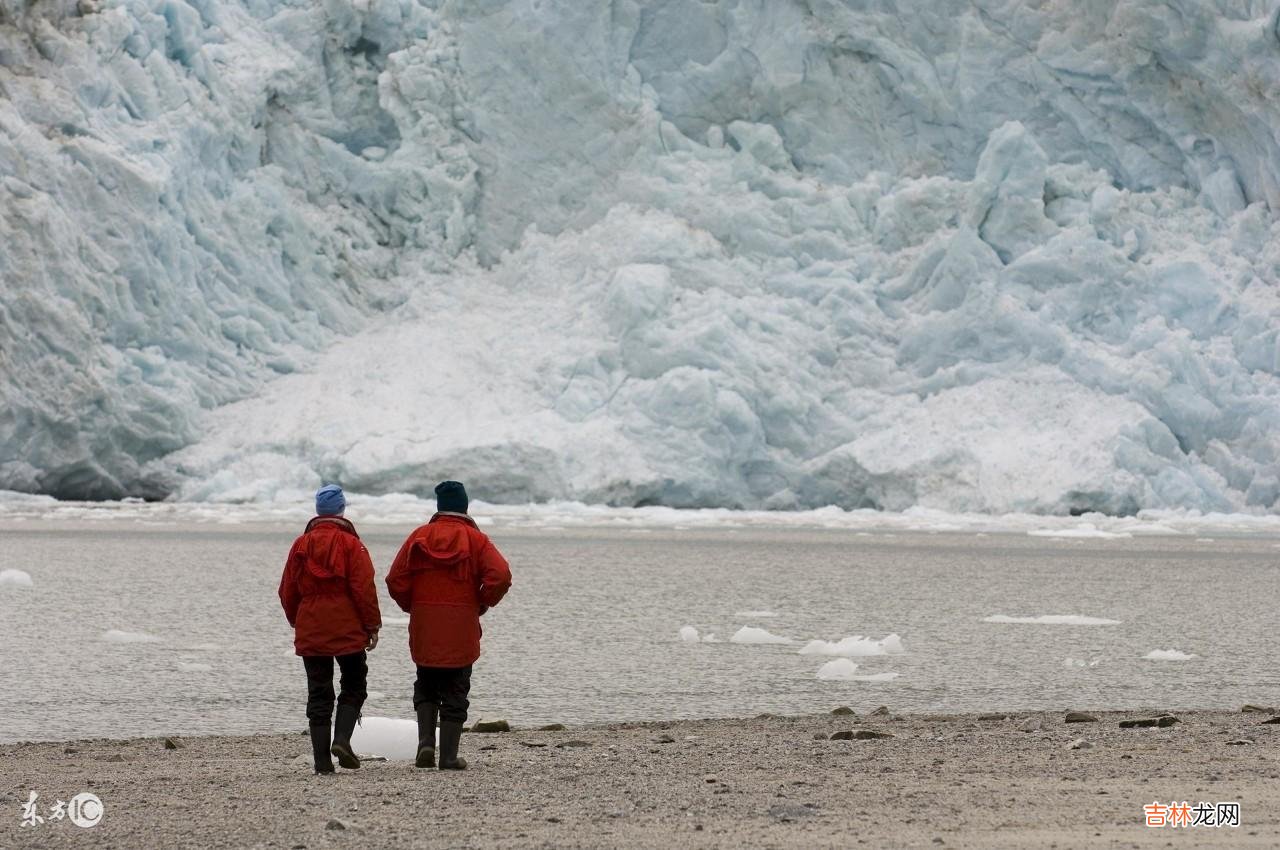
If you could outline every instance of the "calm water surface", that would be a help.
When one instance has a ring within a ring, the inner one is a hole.
[[[518,724],[702,717],[825,711],[836,705],[915,711],[1168,707],[1237,707],[1246,702],[1280,703],[1276,634],[1280,548],[1273,538],[1049,540],[1018,535],[876,534],[813,530],[496,530],[493,538],[511,561],[516,584],[505,602],[485,617],[484,653],[474,678],[472,716],[505,717]],[[68,524],[62,521],[0,524],[0,567],[30,572],[33,587],[0,586],[0,741],[295,730],[304,727],[305,680],[275,595],[283,557],[298,529],[282,526]],[[403,624],[388,623],[370,661],[368,715],[411,718],[412,674]],[[860,674],[898,672],[889,682],[819,681],[815,672],[827,659],[797,653],[804,640],[899,633],[905,653],[857,660]],[[385,618],[402,618],[380,582],[408,526],[361,529],[375,562]],[[1004,625],[981,621],[993,615],[1078,614],[1121,621],[1107,626]],[[726,639],[748,623],[797,639],[796,646],[738,645]],[[1185,662],[1151,662],[1141,657],[1153,649],[1177,649],[1200,656]],[[677,638],[684,624],[718,635],[722,642],[687,644]],[[102,637],[109,630],[147,633],[155,643],[112,643]],[[774,612],[767,618],[737,616],[746,611]],[[1069,657],[1095,666],[1066,667]]]

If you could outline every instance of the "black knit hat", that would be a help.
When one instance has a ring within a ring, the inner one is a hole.
[[[467,514],[469,500],[466,491],[462,483],[450,480],[442,482],[436,486],[435,491],[437,502],[437,511]]]

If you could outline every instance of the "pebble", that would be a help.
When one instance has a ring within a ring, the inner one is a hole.
[[[666,734],[664,734],[655,739],[656,743],[663,744],[669,744],[677,742],[675,738]]]
[[[891,713],[887,706],[881,705],[870,713],[872,717],[873,716],[887,716]]]
[[[1246,739],[1239,739],[1237,740],[1227,741],[1226,745],[1230,746],[1234,746],[1251,745],[1255,743],[1254,741]]]
[[[1246,713],[1264,713],[1273,715],[1280,714],[1280,710],[1275,707],[1270,707],[1253,704],[1246,704],[1241,708],[1241,712]]]
[[[166,750],[174,750],[183,748],[183,745],[178,741],[172,738],[167,737],[163,739],[163,745]]]
[[[565,731],[567,727],[563,724],[559,723],[553,723],[538,727],[537,731],[542,731],[546,732],[555,731]]]
[[[1064,718],[1064,722],[1069,723],[1097,722],[1098,718],[1095,716],[1084,712],[1072,711],[1068,711]]]
[[[830,713],[837,716],[856,716],[856,712],[849,706],[841,706],[832,710]]]
[[[548,746],[546,742],[524,741],[518,742],[523,746],[531,748],[543,748]]]
[[[1029,719],[1019,726],[1020,730],[1026,732],[1036,732],[1043,731],[1045,727],[1042,719],[1037,717],[1029,718]]]
[[[489,721],[479,720],[471,727],[470,731],[474,733],[503,733],[512,731],[507,720],[497,720]]]
[[[579,740],[571,740],[556,744],[556,748],[583,748],[593,746],[590,742]]]
[[[329,830],[342,831],[348,828],[347,824],[341,820],[336,818],[330,818],[326,824],[326,829]]]
[[[893,733],[864,729],[860,729],[853,732],[853,739],[859,740],[885,739],[894,737]]]
[[[1095,745],[1093,743],[1085,739],[1081,738],[1074,741],[1067,747],[1072,750],[1092,749]]]

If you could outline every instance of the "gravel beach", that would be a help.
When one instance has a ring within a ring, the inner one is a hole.
[[[619,847],[1128,847],[1201,846],[1274,847],[1280,844],[1280,724],[1268,724],[1271,712],[1096,712],[1080,722],[1066,722],[1066,713],[897,716],[887,712],[628,724],[464,736],[462,751],[472,765],[464,774],[419,770],[402,761],[374,761],[332,777],[312,776],[303,734],[175,739],[176,750],[159,738],[0,745],[4,776],[0,847],[214,848]],[[1147,827],[1145,804],[1239,802],[1240,826]],[[106,811],[100,824],[87,829],[50,817],[50,806],[82,791],[98,795]],[[40,795],[35,809],[46,822],[24,826],[22,810],[32,790]],[[1150,728],[1120,728],[1120,721],[1154,719],[1168,713],[1179,720]]]

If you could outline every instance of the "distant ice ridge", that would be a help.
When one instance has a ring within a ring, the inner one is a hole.
[[[983,622],[991,623],[1010,624],[1072,625],[1079,626],[1114,625],[1119,624],[1119,620],[1079,615],[1053,615],[1023,616],[994,615],[983,618]]]
[[[827,0],[802,4],[526,0],[290,6],[218,0],[157,10],[119,1],[26,5],[0,0],[0,224],[6,367],[0,380],[0,487],[82,496],[172,494],[191,500],[268,501],[336,478],[359,492],[426,494],[439,477],[462,477],[494,502],[560,501],[689,507],[938,509],[950,512],[1133,513],[1144,508],[1275,511],[1280,498],[1280,130],[1277,10],[1208,1],[1172,15],[1151,0],[1010,6],[1005,0],[919,2],[872,10]]]

